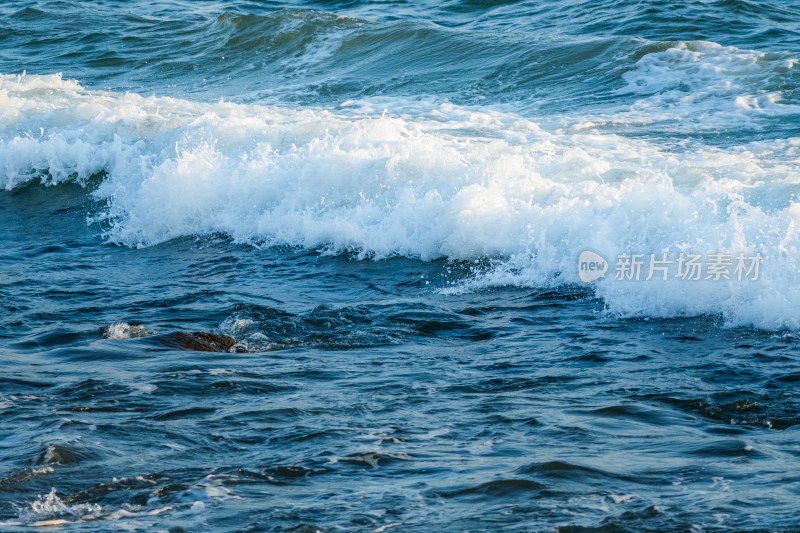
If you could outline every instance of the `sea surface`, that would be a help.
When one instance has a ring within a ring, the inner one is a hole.
[[[800,3],[791,0],[259,1],[11,1],[0,4],[0,530],[225,532],[800,531]],[[578,261],[586,250],[607,272],[589,283]],[[706,268],[697,279],[679,271],[691,254]],[[198,338],[230,340],[220,351],[199,351]],[[759,270],[735,271],[740,257],[754,259]],[[642,259],[641,277],[623,266],[632,256]],[[650,270],[657,258],[671,270]]]

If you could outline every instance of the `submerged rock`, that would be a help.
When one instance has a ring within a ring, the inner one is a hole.
[[[238,345],[238,341],[232,337],[222,334],[203,332],[195,332],[191,333],[179,332],[174,332],[163,337],[163,344],[169,347],[188,350],[210,352],[227,352]],[[241,350],[233,349],[237,352]]]
[[[103,332],[104,337],[119,340],[130,339],[142,337],[151,337],[152,341],[164,346],[178,349],[209,352],[220,352],[243,353],[250,351],[247,341],[241,341],[224,334],[199,331],[190,333],[177,331],[171,333],[155,335],[141,326],[131,326],[123,322],[119,322],[112,325]]]

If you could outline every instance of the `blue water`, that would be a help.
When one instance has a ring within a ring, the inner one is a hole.
[[[0,13],[0,531],[116,531],[800,531],[800,355],[800,7],[789,1],[400,2],[166,2],[4,2]],[[618,254],[711,254],[720,250],[763,257],[758,279],[615,279]],[[578,255],[592,249],[611,263],[607,276],[588,284],[579,277]]]

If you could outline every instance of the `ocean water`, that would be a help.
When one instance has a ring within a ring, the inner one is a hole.
[[[0,531],[110,531],[800,531],[800,63],[800,5],[785,0],[405,1],[45,1],[4,1],[0,10]],[[606,275],[587,283],[579,259],[586,250]],[[703,275],[680,275],[690,257],[699,258]],[[642,272],[624,269],[640,259]]]

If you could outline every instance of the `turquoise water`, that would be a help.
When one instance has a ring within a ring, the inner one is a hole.
[[[785,1],[599,2],[459,2],[5,2],[0,11],[0,531],[86,531],[792,531],[800,529],[798,406],[800,303],[800,6]],[[726,277],[676,275],[679,258],[698,255],[707,269],[718,252],[732,257]],[[608,273],[590,284],[582,281],[577,258],[588,249],[607,262]],[[628,253],[644,258],[640,280],[619,277],[618,259]],[[758,254],[760,271],[737,280],[734,258]],[[667,279],[647,274],[656,256],[671,260]]]

